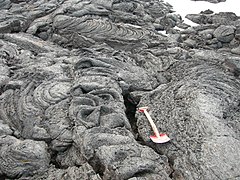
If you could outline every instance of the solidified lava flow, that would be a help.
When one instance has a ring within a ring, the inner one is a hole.
[[[194,179],[236,179],[240,177],[239,166],[240,168],[240,123],[240,17],[230,12],[215,13],[209,9],[198,14],[189,14],[185,17],[198,25],[193,27],[185,23],[170,4],[157,0],[120,0],[0,0],[0,167],[0,178],[13,179],[61,179],[102,180]],[[136,111],[138,107],[148,106],[150,114],[159,131],[169,134],[171,141],[164,144],[154,144],[149,137],[154,134],[149,123],[144,115]]]

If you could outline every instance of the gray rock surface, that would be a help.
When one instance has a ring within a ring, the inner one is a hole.
[[[2,135],[0,139],[0,162],[1,166],[0,169],[3,174],[5,174],[10,177],[29,176],[33,175],[37,173],[41,173],[45,171],[48,167],[49,166],[50,158],[49,154],[47,151],[47,145],[46,143],[42,141],[24,140],[23,141],[19,140],[12,136],[10,136]]]
[[[65,180],[74,179],[86,179],[97,180],[101,180],[101,178],[98,174],[97,176],[91,166],[87,163],[83,163],[80,167],[73,166],[66,169],[58,169],[54,167],[50,167],[47,172],[43,175],[39,177],[40,176],[35,176],[31,178],[42,179],[50,180],[55,179],[61,179]]]
[[[98,0],[94,1],[80,0],[23,1],[19,0],[0,0],[1,15],[0,20],[0,179],[76,179],[103,180],[182,179],[236,179],[240,177],[239,170],[240,128],[239,124],[240,100],[240,58],[239,17],[233,13],[215,13],[209,10],[196,14],[190,14],[186,17],[199,25],[193,27],[184,23],[181,17],[173,12],[171,5],[157,0],[148,1],[142,0],[128,1]],[[149,106],[151,115],[159,130],[168,134],[172,140],[165,144],[154,144],[149,137],[153,132],[145,116],[136,110],[141,106]],[[167,31],[166,35],[161,34],[162,30]]]
[[[211,59],[208,59],[208,62],[202,62],[198,60],[193,63],[189,63],[181,62],[170,70],[174,73],[182,70],[182,76],[176,77],[176,81],[172,81],[169,85],[162,85],[152,92],[142,97],[139,107],[145,104],[151,104],[151,114],[154,118],[157,125],[164,132],[168,132],[172,141],[167,146],[153,146],[158,151],[167,155],[173,162],[173,166],[175,170],[174,176],[179,176],[185,179],[198,179],[200,173],[203,179],[225,179],[238,176],[238,171],[235,167],[239,167],[239,150],[240,146],[239,139],[239,112],[234,110],[239,108],[239,82],[235,82],[235,79],[228,75],[225,75],[220,69],[216,68],[211,63]],[[146,142],[150,133],[146,125],[145,117],[139,114],[138,123],[139,133]],[[189,165],[194,163],[194,167]]]
[[[229,43],[232,39],[233,41],[234,35],[235,30],[233,26],[228,26],[220,25],[213,33],[213,34],[217,39],[218,40],[221,42]]]

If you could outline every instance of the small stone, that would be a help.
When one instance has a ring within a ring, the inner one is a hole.
[[[213,14],[214,12],[212,10],[208,9],[204,11],[199,12],[202,14]]]
[[[199,34],[202,38],[207,39],[208,39],[208,40],[213,38],[213,31],[215,30],[211,29],[205,29],[207,30],[200,31]]]
[[[206,1],[211,3],[215,3],[216,5],[216,3],[225,2],[227,0],[191,0],[194,1]]]
[[[218,27],[213,33],[213,34],[218,40],[222,42],[226,42],[226,43],[231,41],[234,37],[234,33],[235,29],[233,26],[228,26],[222,25]]]
[[[191,48],[196,47],[196,43],[197,45],[196,41],[189,38],[188,39],[184,41],[184,44],[189,47]]]
[[[176,25],[178,26],[177,27],[182,29],[186,29],[190,27],[191,26],[185,23],[180,23]]]
[[[231,51],[232,53],[240,55],[240,46],[239,46],[236,48],[231,49]]]

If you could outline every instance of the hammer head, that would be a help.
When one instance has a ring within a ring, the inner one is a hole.
[[[144,111],[149,109],[147,106],[146,107],[142,107],[138,108],[139,113],[140,112],[144,112]]]
[[[159,134],[160,137],[155,136],[157,135],[151,136],[150,135],[151,140],[155,143],[165,143],[171,140],[170,139],[166,134]]]

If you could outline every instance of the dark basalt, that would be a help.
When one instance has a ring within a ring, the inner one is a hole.
[[[215,14],[210,9],[197,14],[191,14],[186,17],[199,25],[192,27],[184,23],[180,16],[173,13],[171,5],[157,0],[147,1],[143,0],[129,1],[98,0],[92,1],[79,0],[23,1],[0,0],[1,15],[0,20],[0,178],[25,179],[87,179],[91,180],[110,179],[116,180],[129,179],[134,180],[147,179],[236,179],[240,177],[238,168],[240,160],[239,124],[240,112],[240,18],[232,12]],[[139,106],[149,106],[151,115],[159,130],[167,133],[172,140],[165,144],[154,144],[149,137],[153,132],[145,116],[136,111]],[[159,30],[165,30],[168,35],[163,35]],[[176,29],[175,25],[183,30]]]
[[[227,0],[191,0],[194,1],[206,1],[212,3],[216,3],[225,2]]]

